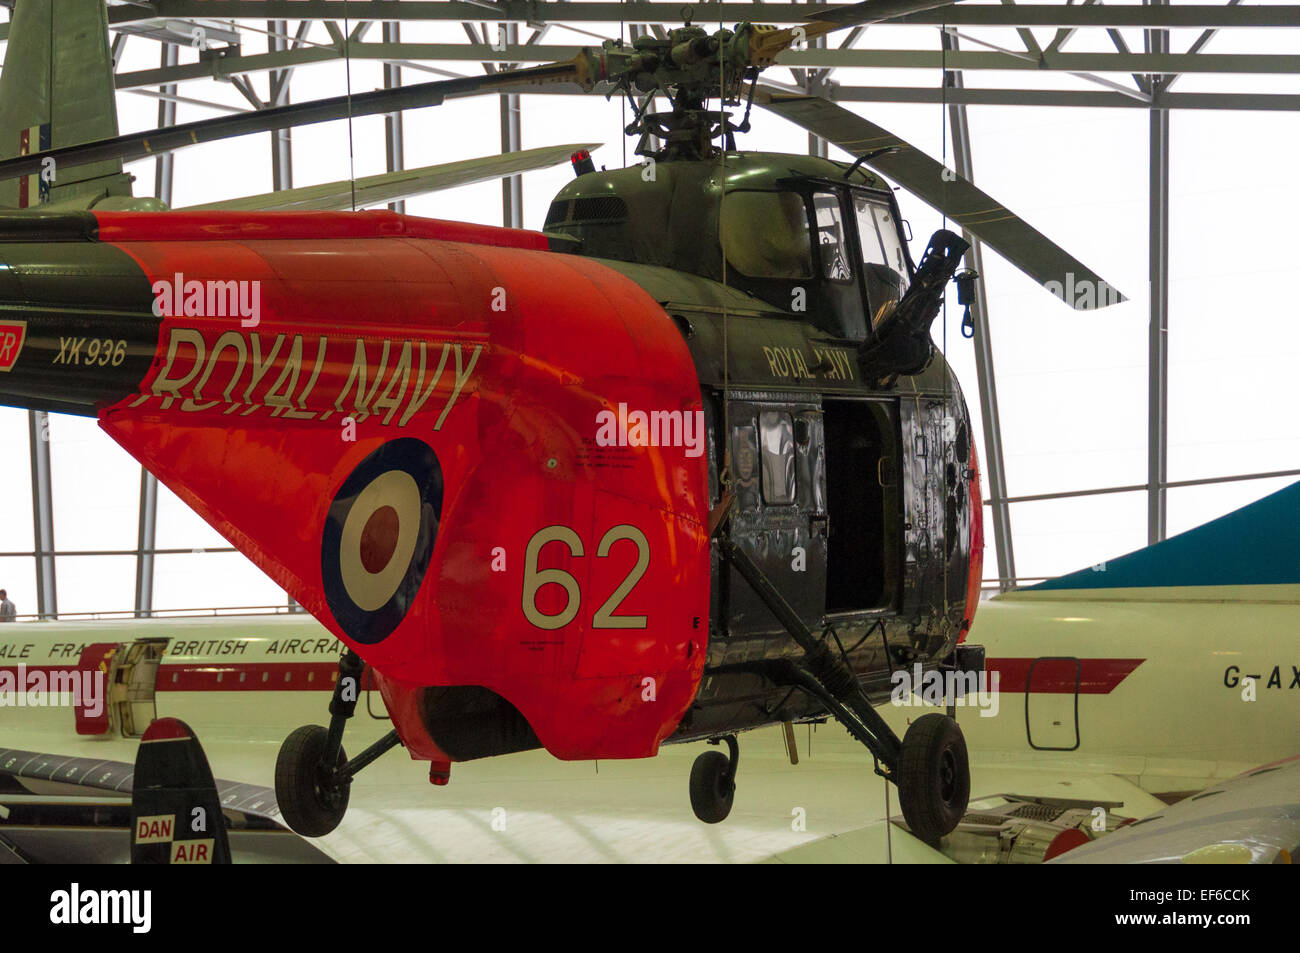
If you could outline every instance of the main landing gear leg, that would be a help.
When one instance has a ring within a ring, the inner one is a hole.
[[[300,727],[288,736],[280,749],[275,769],[275,792],[281,816],[291,829],[302,836],[317,837],[330,833],[339,825],[347,809],[352,778],[381,755],[401,743],[396,731],[391,731],[349,762],[341,744],[347,720],[353,716],[360,694],[361,678],[366,663],[349,649],[339,661],[339,674],[329,707],[330,723],[328,728],[312,725]]]
[[[739,745],[734,735],[728,735],[721,739],[710,739],[709,744],[716,745],[725,740],[729,750],[729,757],[718,751],[708,751],[701,754],[695,761],[691,770],[689,788],[691,806],[697,818],[706,823],[719,823],[729,815],[734,800],[735,782],[739,756]]]
[[[904,817],[914,836],[932,845],[955,828],[965,812],[970,792],[969,762],[962,732],[954,719],[939,713],[926,714],[911,725],[901,741],[870,703],[853,672],[807,627],[748,554],[727,537],[719,540],[722,554],[732,564],[805,652],[806,666],[792,663],[775,667],[784,682],[797,685],[819,699],[847,730],[870,750],[877,763],[876,771],[897,784]]]

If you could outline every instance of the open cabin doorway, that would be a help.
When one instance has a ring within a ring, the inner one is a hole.
[[[901,504],[898,451],[899,443],[897,413],[893,403],[866,400],[824,399],[823,406],[826,459],[827,505],[829,514],[826,601],[826,614],[895,609],[899,599],[901,547]]]

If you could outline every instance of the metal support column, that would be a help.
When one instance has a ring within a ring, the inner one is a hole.
[[[1165,539],[1167,528],[1168,434],[1168,288],[1169,266],[1169,174],[1170,112],[1158,105],[1160,94],[1168,77],[1154,74],[1151,79],[1152,107],[1149,114],[1149,282],[1148,451],[1148,545]],[[1169,53],[1169,33],[1163,30],[1147,30],[1146,47],[1150,53]],[[1145,0],[1151,5],[1165,5],[1168,0]]]
[[[152,610],[155,559],[152,551],[156,545],[156,530],[158,487],[156,478],[142,467],[138,511],[138,538],[134,609],[137,617],[148,617]],[[169,152],[157,156],[155,168],[155,196],[169,206],[173,203],[174,153]],[[174,125],[176,121],[176,84],[165,84],[159,88],[161,96],[158,111],[158,127],[162,128]],[[163,68],[175,67],[178,62],[178,47],[169,43],[162,43],[160,63]]]
[[[146,618],[152,615],[155,558],[153,552],[156,545],[156,529],[158,494],[158,483],[154,476],[142,468],[140,493],[135,602],[135,613],[137,618]]]
[[[399,111],[386,115],[385,122],[386,166],[388,173],[404,170],[403,113]],[[401,84],[401,67],[386,62],[383,68],[384,89],[398,88]],[[400,23],[385,21],[382,27],[382,39],[385,44],[396,44],[400,42]],[[403,199],[389,203],[388,208],[397,213],[405,213],[405,203]]]
[[[503,154],[521,151],[521,132],[520,99],[517,94],[502,94],[500,98],[501,126],[501,150]],[[523,201],[522,196],[522,176],[515,175],[502,179],[503,223],[506,227],[522,228]],[[505,43],[509,46],[518,45],[518,25],[514,23],[505,24]]]
[[[809,96],[819,96],[824,94],[831,71],[827,69],[808,68],[806,72],[804,86]],[[827,158],[829,154],[827,140],[809,132],[808,137],[808,152],[810,156]],[[809,49],[823,49],[827,48],[826,36],[819,36],[808,42]]]
[[[285,128],[271,132],[273,191],[293,189],[291,129]],[[289,100],[292,69],[270,71],[268,107],[287,105]],[[286,20],[271,20],[267,22],[269,51],[273,53],[289,49]]]
[[[29,430],[35,559],[38,615],[43,619],[57,618],[57,590],[54,553],[54,527],[52,503],[51,463],[48,414],[42,411],[29,411]]]
[[[293,188],[293,173],[291,129],[286,128],[271,132],[273,191],[279,191]],[[268,108],[290,103],[290,88],[293,71],[289,69],[270,72]],[[268,21],[268,49],[272,52],[289,49],[290,44],[288,37],[288,23],[285,19]],[[298,609],[296,599],[286,593],[286,602],[289,613]],[[306,36],[301,24],[298,33],[299,41]],[[385,66],[385,79],[388,75],[388,70]]]
[[[984,465],[988,480],[990,500],[990,516],[999,568],[999,589],[1003,591],[1013,586],[1016,576],[996,386],[986,295],[983,284],[971,309],[974,328],[973,342],[985,443]],[[949,104],[955,172],[973,183],[973,169],[967,112],[964,104]],[[983,275],[982,243],[976,236],[964,231],[964,236],[971,246],[966,258],[969,267]],[[960,71],[947,71],[945,84],[953,90],[964,86]],[[956,50],[959,44],[955,33],[944,31],[941,35],[945,49]]]
[[[172,191],[174,160],[174,153],[169,151],[158,155],[155,161],[155,196],[169,206],[172,202]],[[178,90],[178,84],[166,84],[159,87],[160,97],[158,109],[158,128],[174,125],[176,120],[176,97]],[[178,63],[178,48],[170,43],[161,43],[160,65],[163,69],[174,68]]]

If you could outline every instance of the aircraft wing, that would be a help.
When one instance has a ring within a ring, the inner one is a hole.
[[[1300,844],[1300,756],[1281,762],[1265,765],[1169,806],[1113,833],[1062,855],[1056,862],[1077,864],[1152,863],[1290,863]]]
[[[186,211],[204,211],[343,210],[370,207],[437,191],[551,167],[566,162],[575,151],[598,149],[599,143],[550,146],[441,164],[347,180],[185,207]]]

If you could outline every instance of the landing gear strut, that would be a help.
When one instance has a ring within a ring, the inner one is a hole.
[[[690,775],[689,789],[691,805],[696,817],[706,823],[719,823],[729,815],[734,800],[735,780],[739,754],[738,744],[734,736],[726,736],[723,740],[727,743],[730,755],[725,755],[718,751],[708,751],[701,754],[694,763]],[[710,739],[710,744],[718,745],[720,739]]]
[[[822,702],[833,716],[874,755],[877,772],[897,784],[904,817],[914,836],[932,845],[955,828],[965,812],[970,792],[969,762],[962,732],[954,719],[939,713],[926,714],[911,725],[902,742],[871,704],[853,672],[817,638],[744,550],[727,537],[719,538],[721,553],[778,619],[805,653],[804,665],[790,660],[766,663],[765,673],[779,683],[798,686]]]
[[[302,836],[319,837],[331,832],[339,825],[347,809],[353,777],[385,752],[401,743],[396,731],[391,731],[349,762],[341,743],[347,719],[352,718],[360,693],[361,677],[366,663],[349,649],[339,661],[339,673],[329,708],[331,717],[328,729],[314,725],[300,727],[288,736],[280,749],[275,770],[275,792],[281,816],[291,829]]]

